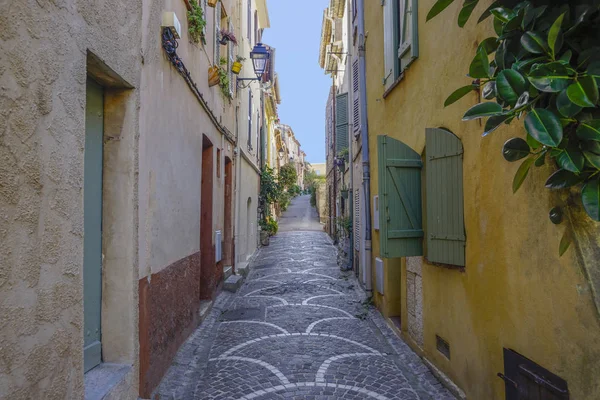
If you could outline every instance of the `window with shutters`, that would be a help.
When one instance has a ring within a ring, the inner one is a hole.
[[[504,374],[499,373],[498,376],[504,380],[505,384],[505,396],[506,400],[568,400],[570,397],[567,382],[563,379],[540,366],[531,360],[512,350],[504,348]]]
[[[383,82],[385,90],[390,89],[395,82],[400,78],[403,72],[418,56],[418,0],[384,0],[383,4],[384,10],[384,71]]]
[[[353,133],[356,138],[360,133],[360,113],[359,84],[359,61],[356,56],[352,64],[352,86],[353,90],[352,101],[352,115]]]
[[[227,63],[229,78],[229,90],[232,96],[234,95],[235,91],[235,76],[232,70],[232,66],[234,62],[234,45],[230,40],[228,43],[228,65]],[[228,30],[233,33],[234,28],[232,23],[228,17]]]
[[[344,93],[336,95],[335,114],[335,142],[336,147],[335,152],[336,155],[349,148],[348,138],[349,130],[348,99],[348,93]]]
[[[215,23],[214,32],[214,61],[215,65],[220,65],[220,39],[221,17],[221,5],[219,2],[214,9],[214,19]]]
[[[378,155],[379,210],[380,253],[381,257],[391,258],[423,255],[423,241],[421,193],[421,178],[422,161],[420,155],[405,144],[389,137],[381,135],[377,137]]]
[[[463,180],[463,147],[460,139],[447,130],[429,127],[426,131],[426,224],[427,258],[429,262],[458,266],[465,266],[465,248],[466,242],[464,220]]]

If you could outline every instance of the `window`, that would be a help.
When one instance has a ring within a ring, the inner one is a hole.
[[[431,128],[426,130],[426,171],[425,175],[426,185],[426,216],[427,258],[429,262],[458,266],[465,266],[465,246],[466,242],[464,222],[463,177],[463,147],[459,138],[450,132],[442,129]]]
[[[418,56],[418,31],[417,20],[418,0],[385,0],[384,5],[384,63],[385,67],[384,72],[383,83],[386,90],[392,86],[405,70]]]
[[[258,43],[258,34],[259,30],[258,25],[258,14],[256,10],[255,9],[254,16],[254,44]]]
[[[220,39],[221,17],[221,5],[222,4],[218,3],[215,8],[214,15],[215,26],[214,33],[214,62],[216,65],[220,65]]]
[[[220,178],[221,176],[221,150],[219,149],[217,149],[216,164],[216,172],[217,178]]]
[[[348,139],[348,127],[349,123],[348,108],[348,93],[344,93],[336,95],[336,103],[335,107],[336,111],[335,119],[335,127],[336,155],[344,150],[348,150],[349,146]]]
[[[356,56],[352,64],[352,84],[353,92],[352,96],[353,100],[353,110],[352,108],[353,118],[352,122],[353,124],[353,133],[356,138],[360,133],[360,115],[359,82],[359,61]]]
[[[253,104],[252,93],[249,89],[248,94],[249,94],[248,115],[248,137],[247,142],[248,146],[248,150],[252,150],[252,110]]]
[[[247,5],[247,36],[250,46],[252,43],[252,5],[251,1],[253,0],[248,0]]]
[[[235,89],[236,87],[235,83],[236,79],[235,80],[235,75],[232,71],[232,66],[234,62],[234,45],[230,40],[228,43],[228,63],[227,68],[228,66],[229,82],[229,90],[232,95],[235,93]],[[233,25],[228,17],[227,25],[228,23],[228,30],[233,33]]]

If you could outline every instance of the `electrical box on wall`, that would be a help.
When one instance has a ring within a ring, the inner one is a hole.
[[[218,231],[215,231],[215,262],[219,263],[222,259],[222,234],[220,230],[216,230]]]
[[[162,17],[162,27],[165,28],[165,27],[170,29],[174,37],[178,39],[181,38],[181,25],[175,13],[173,12],[163,12]]]
[[[382,259],[378,257],[377,256],[375,260],[376,268],[376,284],[377,292],[383,295],[384,295],[384,264]]]
[[[378,195],[373,196],[373,212],[374,216],[373,221],[373,227],[375,230],[379,230],[379,202]]]

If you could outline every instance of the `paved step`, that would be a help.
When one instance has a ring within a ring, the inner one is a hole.
[[[240,288],[243,282],[244,278],[243,276],[239,275],[231,275],[230,277],[225,280],[223,288],[228,291],[234,293]]]
[[[233,270],[232,266],[224,266],[223,269],[224,278],[222,279],[226,280],[232,275],[233,271]]]

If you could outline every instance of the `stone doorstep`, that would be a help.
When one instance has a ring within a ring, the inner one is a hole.
[[[223,285],[224,290],[234,293],[240,288],[243,282],[244,278],[242,275],[231,275],[230,277],[226,279]]]
[[[239,262],[236,267],[236,274],[241,275],[245,277],[248,275],[249,269],[249,263],[247,262]]]
[[[128,374],[132,369],[131,365],[102,363],[84,374],[85,394],[85,400],[100,400],[109,397],[112,391],[118,387],[126,378]]]
[[[223,280],[225,280],[231,276],[233,272],[233,267],[229,265],[223,267]]]

